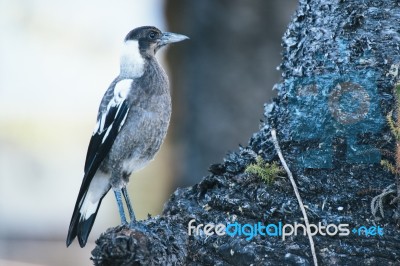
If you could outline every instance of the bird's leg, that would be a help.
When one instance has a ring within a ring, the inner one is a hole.
[[[132,223],[132,221],[136,221],[135,215],[132,206],[127,190],[125,186],[122,189],[123,197],[124,195],[125,200],[128,210],[131,221]]]
[[[114,192],[115,196],[118,206],[119,213],[121,220],[121,224],[127,224],[127,222],[123,206],[121,194],[121,189],[117,188],[119,189],[114,189]]]

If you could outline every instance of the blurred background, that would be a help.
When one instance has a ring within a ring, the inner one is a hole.
[[[119,72],[119,53],[123,37],[133,28],[144,25],[150,25],[189,36],[190,40],[177,44],[159,52],[158,57],[170,76],[173,100],[173,116],[167,140],[153,162],[145,169],[132,176],[129,189],[138,219],[160,214],[164,203],[177,186],[193,185],[206,175],[209,164],[221,162],[226,152],[236,150],[239,144],[245,145],[253,133],[257,131],[263,112],[263,104],[274,96],[272,86],[280,80],[280,74],[277,70],[281,57],[281,38],[296,7],[296,0],[245,1],[241,0],[214,0],[194,1],[172,0],[121,1],[91,0],[82,1],[14,0],[0,0],[0,265],[91,265],[89,258],[96,238],[109,227],[119,225],[119,220],[114,196],[110,192],[104,199],[86,247],[82,250],[75,241],[67,250],[65,239],[72,212],[82,179],[83,169],[87,146],[94,126],[99,103],[107,87]]]

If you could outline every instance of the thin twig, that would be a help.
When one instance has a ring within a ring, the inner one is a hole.
[[[300,195],[296,184],[292,174],[284,158],[280,148],[278,140],[276,136],[276,131],[275,129],[271,129],[271,131],[272,141],[277,152],[282,165],[287,173],[293,187],[296,196],[305,221],[307,233],[309,240],[310,243],[313,260],[315,266],[318,266],[318,263],[315,250],[314,242],[311,234],[309,220]]]
[[[396,184],[392,184],[382,190],[381,194],[378,195],[373,198],[371,202],[371,212],[373,215],[375,219],[379,208],[380,213],[382,218],[384,218],[383,201],[384,198],[388,195],[393,193],[396,194],[396,190],[394,189],[395,185]],[[389,204],[392,204],[393,200],[392,202]]]

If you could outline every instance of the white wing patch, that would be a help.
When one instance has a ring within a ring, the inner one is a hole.
[[[109,106],[114,100],[114,106],[118,105],[120,103],[124,100],[126,99],[131,88],[131,85],[133,81],[132,79],[123,79],[116,84],[114,90],[114,96],[112,100],[110,101]]]
[[[104,128],[105,120],[106,116],[104,113],[97,122],[95,127],[93,131],[93,135],[99,132],[102,132]]]
[[[114,95],[107,106],[106,111],[102,113],[101,117],[98,120],[95,127],[94,132],[93,130],[93,135],[97,133],[102,132],[105,130],[105,121],[108,113],[111,108],[119,106],[118,110],[119,112],[120,104],[124,101],[125,101],[128,95],[131,88],[131,85],[133,81],[132,79],[123,79],[116,84],[114,88]],[[121,125],[120,123],[119,130],[120,130],[126,119],[127,115],[128,114],[126,114],[123,119]],[[106,132],[105,137],[104,135],[103,142],[107,137],[109,132]],[[110,126],[107,130],[109,131],[111,128]]]

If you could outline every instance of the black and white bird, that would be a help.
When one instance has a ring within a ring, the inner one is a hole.
[[[77,236],[81,247],[85,246],[102,200],[110,189],[114,190],[122,225],[127,223],[122,201],[123,196],[132,222],[136,219],[126,188],[131,173],[143,168],[151,161],[161,145],[165,137],[171,116],[171,100],[167,75],[155,58],[156,52],[162,47],[171,43],[182,41],[189,38],[183,35],[161,31],[155,27],[145,26],[130,31],[125,38],[120,61],[120,73],[107,90],[100,104],[96,125],[88,147],[84,171],[84,176],[72,216],[66,241],[68,247]]]

